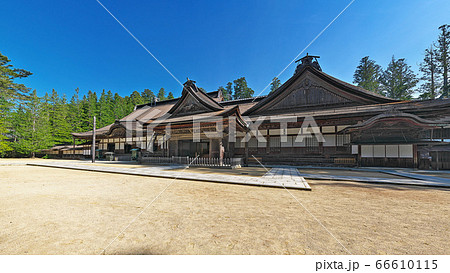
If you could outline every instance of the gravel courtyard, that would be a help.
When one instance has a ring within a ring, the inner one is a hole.
[[[179,180],[175,182],[150,206],[106,250],[106,254],[348,254],[339,243],[284,189],[211,183]],[[155,178],[27,166],[0,166],[0,254],[100,254],[110,243],[172,180]],[[450,191],[443,189],[343,182],[307,180],[313,191],[289,190],[352,254],[450,254]]]

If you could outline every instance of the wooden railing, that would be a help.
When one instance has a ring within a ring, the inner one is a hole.
[[[182,157],[178,157],[174,156],[170,157],[146,156],[142,156],[139,160],[140,162],[162,164],[178,164],[194,166],[217,167],[225,167],[240,168],[243,164],[243,158],[223,158],[222,160],[219,158],[204,158],[196,157],[198,158],[188,156]]]

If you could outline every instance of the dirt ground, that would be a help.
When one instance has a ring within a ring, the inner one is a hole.
[[[344,250],[322,226],[284,189],[188,181],[175,181],[106,250],[106,254],[347,254]],[[173,180],[133,176],[27,166],[0,166],[0,254],[98,254]],[[289,190],[353,254],[450,254],[450,191],[430,188],[366,184],[359,183],[307,180],[313,191]]]

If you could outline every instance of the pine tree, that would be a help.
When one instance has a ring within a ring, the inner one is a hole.
[[[92,130],[93,122],[93,118],[94,116],[98,116],[98,100],[97,95],[95,91],[93,92],[89,89],[87,97],[84,98],[85,102],[84,103],[84,129],[85,131]],[[98,123],[97,126],[98,128]]]
[[[50,148],[53,144],[50,125],[49,121],[43,111],[43,106],[41,98],[38,97],[35,89],[25,103],[19,106],[19,109],[14,114],[14,119],[13,124],[15,140],[13,144],[15,154],[19,156],[29,156],[34,157],[36,152],[41,149]]]
[[[172,92],[169,92],[167,98],[167,100],[174,99],[174,96]]]
[[[98,104],[99,113],[98,120],[99,126],[100,128],[108,125],[114,122],[115,120],[113,107],[112,96],[111,90],[107,93],[103,90],[100,97]]]
[[[12,150],[9,140],[7,141],[10,137],[9,126],[10,128],[11,115],[13,112],[14,105],[20,105],[20,101],[26,98],[27,93],[29,92],[29,88],[22,84],[14,83],[15,79],[25,78],[33,74],[32,73],[23,69],[13,68],[8,58],[0,53],[0,157],[2,157]]]
[[[70,101],[69,106],[69,112],[70,114],[68,118],[70,124],[72,129],[72,132],[82,132],[82,126],[83,120],[82,122],[83,116],[81,102],[79,98],[79,88],[75,88],[75,92]]]
[[[273,79],[271,83],[270,90],[269,94],[270,93],[271,93],[277,89],[281,86],[281,84],[280,80],[276,77],[274,78]]]
[[[439,85],[440,69],[436,58],[438,53],[434,47],[430,45],[430,48],[426,49],[424,58],[423,62],[419,64],[419,69],[422,73],[421,81],[424,81],[419,90],[422,93],[419,98],[426,99],[435,99],[439,93],[440,83]]]
[[[227,91],[226,90],[223,86],[221,86],[217,89],[219,90],[217,91],[222,93],[222,96],[224,101],[227,101],[231,98],[228,95]]]
[[[232,83],[230,82],[228,82],[225,88],[226,92],[223,93],[224,99],[225,100],[231,100],[233,97],[233,92]]]
[[[245,77],[241,77],[241,78],[234,80],[234,99],[238,99],[249,98],[253,96],[254,92],[251,88],[248,87]]]
[[[450,25],[443,25],[439,27],[441,31],[436,44],[437,51],[438,53],[436,58],[438,62],[442,77],[443,81],[442,86],[442,95],[447,98],[449,94],[448,71],[450,62]]]
[[[149,103],[154,101],[155,96],[153,92],[149,89],[144,89],[144,90],[141,94],[142,99],[143,97],[144,103]]]
[[[133,91],[131,95],[130,96],[131,102],[133,105],[133,107],[137,105],[144,104],[145,102],[145,101],[142,97],[138,91]]]
[[[66,144],[71,143],[72,139],[71,135],[72,129],[68,119],[69,115],[69,107],[67,101],[65,93],[62,98],[57,103],[55,106],[55,112],[53,116],[53,122],[52,127],[53,135],[54,139],[52,140],[57,144]]]
[[[380,79],[387,96],[391,98],[403,100],[408,100],[412,98],[412,94],[416,85],[418,81],[414,73],[409,65],[407,65],[406,60],[403,58],[396,60],[393,55],[392,59],[387,68],[383,73]]]
[[[353,83],[367,90],[377,93],[381,94],[383,93],[380,84],[380,78],[382,74],[382,70],[381,66],[377,64],[374,60],[369,59],[369,56],[364,56],[361,60],[354,73],[354,79]]]
[[[113,100],[114,102],[114,107],[113,109],[115,121],[122,118],[126,116],[126,112],[127,112],[125,103],[124,98],[123,98],[117,93],[115,93],[114,96]]]
[[[161,88],[158,93],[157,96],[157,97],[159,101],[163,101],[166,100],[166,96],[164,88]]]

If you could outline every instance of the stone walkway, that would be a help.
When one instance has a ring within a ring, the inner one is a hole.
[[[27,165],[34,166],[60,168],[78,170],[134,175],[174,179],[212,182],[259,186],[263,186],[305,190],[311,190],[309,185],[295,168],[274,168],[262,177],[254,177],[231,175],[206,174],[189,172],[187,168],[185,171],[169,171],[175,167],[171,166],[162,166],[143,168],[129,168],[111,167],[91,165],[88,163],[65,163],[52,162],[50,163],[27,163]],[[178,166],[178,168],[182,168],[182,166]]]
[[[450,180],[442,178],[436,179],[437,177],[426,176],[422,176],[421,179],[409,178],[383,178],[371,177],[349,176],[326,175],[320,174],[312,174],[300,173],[301,177],[320,180],[348,181],[370,183],[386,184],[405,185],[435,187],[450,188]],[[394,174],[393,172],[389,172],[389,174]],[[429,177],[429,179],[425,178]]]
[[[299,171],[295,168],[271,168],[263,177],[263,179],[265,183],[278,183],[282,185],[282,186],[287,185],[296,184],[294,185],[299,185],[303,184],[305,188],[306,187],[309,188],[309,186],[304,178],[301,176]]]

